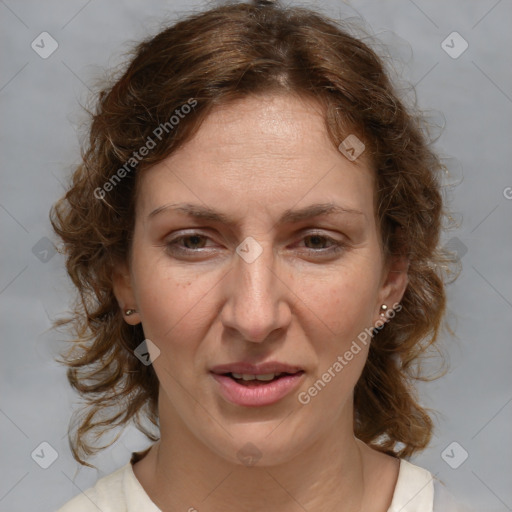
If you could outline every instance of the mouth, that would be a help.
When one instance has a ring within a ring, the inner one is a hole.
[[[249,387],[262,386],[288,376],[300,374],[304,373],[302,370],[300,371],[291,373],[285,372],[272,373],[260,374],[244,374],[232,372],[223,373],[222,375],[230,378],[239,384]]]
[[[305,373],[302,369],[291,373],[287,372],[247,374],[232,372],[215,373],[211,371],[211,375],[217,384],[215,389],[224,400],[234,405],[244,407],[259,407],[271,405],[280,401],[297,389],[303,379]]]

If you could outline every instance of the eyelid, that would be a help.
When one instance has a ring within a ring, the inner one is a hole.
[[[299,233],[300,239],[301,241],[308,237],[317,236],[326,240],[330,244],[329,247],[316,249],[303,248],[313,253],[317,253],[318,255],[336,253],[345,249],[348,244],[345,240],[339,240],[328,235],[317,228],[317,230],[304,232],[304,230]],[[165,245],[168,249],[172,246],[176,247],[176,252],[192,254],[199,254],[208,250],[208,247],[205,247],[197,249],[192,249],[181,247],[177,245],[180,240],[196,236],[209,240],[211,240],[211,237],[199,231],[196,230],[189,233],[183,233],[165,242]]]
[[[184,239],[198,236],[207,240],[211,240],[211,237],[203,233],[196,231],[194,231],[190,233],[183,233],[177,236],[165,241],[164,245],[167,246],[175,245],[178,242]],[[181,247],[180,249],[186,252],[199,252],[198,250],[194,250]],[[202,247],[201,250],[205,250]]]
[[[308,237],[317,236],[326,240],[330,245],[329,247],[318,249],[318,250],[306,248],[308,250],[321,254],[322,252],[325,254],[337,252],[346,248],[348,244],[345,240],[339,240],[328,235],[322,232],[306,232],[301,237],[301,241]]]

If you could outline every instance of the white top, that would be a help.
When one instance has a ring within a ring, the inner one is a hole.
[[[131,461],[114,472],[98,480],[94,486],[86,490],[69,501],[56,512],[163,512],[151,500],[133,472],[132,463],[140,459],[143,452],[133,454]],[[455,502],[442,483],[435,479],[428,470],[401,459],[398,478],[395,488],[391,505],[387,512],[465,512]]]

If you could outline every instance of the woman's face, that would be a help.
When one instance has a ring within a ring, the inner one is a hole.
[[[379,318],[380,305],[399,302],[407,280],[403,264],[384,262],[374,210],[374,178],[364,154],[351,162],[329,141],[320,107],[313,101],[285,95],[252,96],[213,111],[193,139],[165,160],[144,172],[140,179],[132,253],[129,265],[115,274],[115,291],[121,307],[138,310],[125,321],[143,324],[144,334],[160,351],[152,350],[153,364],[160,383],[160,421],[175,433],[183,432],[222,457],[240,463],[252,449],[264,465],[291,459],[327,436],[353,435],[352,393],[366,360],[370,338],[367,333]],[[260,375],[269,380],[278,369],[293,374],[268,381],[244,381],[237,375],[224,376],[230,369],[232,374]],[[331,205],[338,210],[310,217],[317,205]],[[270,362],[289,366],[274,369],[256,366]],[[248,366],[215,368],[238,363]]]

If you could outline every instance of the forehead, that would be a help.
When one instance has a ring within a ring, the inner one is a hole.
[[[320,104],[309,98],[292,95],[277,94],[268,96],[252,96],[215,108],[205,120],[193,138],[164,160],[143,172],[139,189],[138,208],[146,212],[170,202],[183,201],[233,208],[237,207],[254,208],[258,211],[284,210],[299,202],[304,206],[309,202],[322,202],[335,201],[347,208],[364,209],[370,216],[373,212],[373,173],[362,156],[352,163],[342,155],[329,138],[325,124],[325,115]]]

